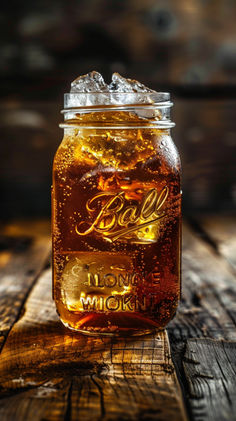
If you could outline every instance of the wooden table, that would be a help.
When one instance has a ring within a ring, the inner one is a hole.
[[[91,338],[72,332],[63,327],[58,319],[51,296],[50,239],[48,221],[14,222],[4,225],[0,231],[0,349],[0,382],[1,386],[0,421],[115,420],[146,420],[177,421],[189,419],[198,421],[213,420],[236,420],[236,284],[234,276],[236,271],[236,224],[232,217],[209,216],[190,221],[183,226],[183,288],[182,301],[176,316],[165,331],[144,337],[123,339]]]

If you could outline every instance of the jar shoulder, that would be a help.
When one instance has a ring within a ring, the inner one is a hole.
[[[110,170],[122,172],[136,171],[138,169],[141,173],[147,171],[159,174],[181,174],[181,167],[180,156],[173,139],[170,135],[164,132],[160,134],[160,130],[158,133],[153,133],[146,138],[141,136],[143,144],[138,138],[137,142],[121,141],[114,142],[113,139],[104,143],[104,138],[101,146],[100,141],[101,136],[97,136],[96,143],[93,137],[85,143],[84,139],[79,135],[68,136],[68,134],[64,136],[56,152],[54,159],[54,170],[56,171],[58,167],[63,167],[65,172],[66,171],[76,167],[86,172],[89,168],[94,170],[99,167],[99,169]]]

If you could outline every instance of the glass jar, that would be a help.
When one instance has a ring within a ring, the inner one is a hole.
[[[91,335],[140,335],[164,328],[175,314],[180,294],[181,202],[180,179],[180,159],[169,130],[175,125],[169,119],[170,102],[168,93],[156,93],[148,94],[139,94],[139,102],[135,103],[138,95],[123,93],[110,94],[82,94],[65,94],[64,123],[60,125],[64,130],[64,137],[56,153],[53,166],[52,209],[53,256],[53,294],[59,316],[66,327]],[[97,96],[99,102],[103,101],[106,105],[87,105]],[[117,105],[109,105],[110,100]]]

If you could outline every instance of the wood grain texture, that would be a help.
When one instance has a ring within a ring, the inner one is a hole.
[[[178,377],[187,396],[188,387],[186,377],[183,368],[183,358],[187,341],[191,338],[210,338],[220,340],[236,341],[236,285],[235,278],[227,261],[213,250],[212,246],[201,237],[197,237],[196,233],[191,230],[186,224],[183,230],[182,282],[182,299],[176,316],[170,323],[167,328],[170,341],[172,356],[177,372]],[[191,416],[194,419],[192,402],[187,397],[186,402]]]
[[[235,273],[236,271],[236,216],[226,216],[221,217],[215,216],[200,218],[199,222],[202,227],[209,238],[213,240],[216,249],[228,262],[231,266]]]
[[[42,382],[41,386],[36,387],[34,383],[28,384],[28,388],[18,389],[17,393],[14,393],[6,397],[2,397],[0,401],[0,413],[1,421],[15,421],[22,420],[29,421],[33,420],[38,421],[51,421],[66,420],[67,408],[67,400],[70,388],[71,379],[55,378],[48,381]]]
[[[15,321],[19,318],[23,311],[23,304],[32,286],[45,265],[47,264],[49,258],[51,245],[48,233],[48,221],[44,222],[37,222],[29,224],[22,224],[22,227],[13,223],[6,226],[1,232],[0,244],[1,242],[0,260],[0,348],[3,343],[8,333]]]
[[[188,339],[192,337],[209,337],[217,339],[236,340],[236,332],[235,328],[236,324],[236,285],[235,278],[231,271],[227,262],[223,258],[213,251],[211,246],[195,235],[189,227],[185,225],[183,232],[183,236],[184,240],[183,245],[182,268],[182,298],[177,315],[171,322],[168,327],[169,334],[173,340],[182,344]]]
[[[35,413],[34,419],[64,419],[65,413],[69,411],[71,420],[77,420],[79,416],[86,420],[116,420],[121,419],[126,420],[153,419],[168,420],[174,417],[176,421],[185,419],[182,397],[171,358],[167,335],[165,331],[145,337],[121,339],[90,338],[70,331],[62,326],[56,314],[54,305],[51,298],[51,271],[47,270],[41,276],[26,301],[24,314],[13,327],[2,350],[0,362],[0,380],[3,396],[14,393],[9,400],[5,397],[2,401],[0,412],[1,419],[12,420],[17,412],[17,420],[30,420],[31,414]],[[55,400],[55,409],[48,409]],[[44,397],[42,406],[38,401]],[[59,395],[57,400],[57,389],[59,387]],[[20,392],[22,399],[18,398]]]
[[[208,339],[190,339],[187,344],[183,365],[189,387],[190,399],[193,415],[195,420],[210,421],[236,420],[236,342],[217,341]]]

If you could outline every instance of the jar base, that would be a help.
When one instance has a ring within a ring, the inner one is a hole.
[[[133,337],[153,334],[160,331],[164,330],[164,327],[144,329],[145,330],[137,330],[131,329],[133,328],[123,330],[121,329],[114,331],[104,331],[104,328],[97,328],[97,330],[92,330],[78,329],[74,328],[67,323],[62,320],[61,319],[62,324],[67,328],[68,328],[74,332],[80,333],[87,336],[96,337],[101,337],[99,336],[108,337],[128,337],[133,336]]]
[[[168,317],[161,317],[161,314],[154,321],[149,315],[138,312],[118,312],[100,313],[92,311],[80,312],[71,312],[59,303],[57,303],[57,312],[60,319],[64,326],[76,332],[89,336],[125,337],[132,336],[139,336],[151,334],[163,330],[175,314],[176,308],[172,308],[172,312],[168,314]]]

